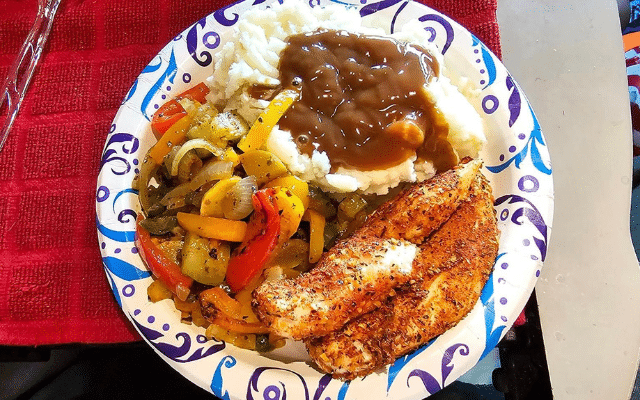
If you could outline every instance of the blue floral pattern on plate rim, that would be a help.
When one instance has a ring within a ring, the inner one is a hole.
[[[495,346],[517,317],[532,291],[547,253],[553,210],[553,185],[551,165],[545,139],[537,120],[523,92],[498,59],[475,37],[451,19],[412,0],[308,0],[309,8],[334,3],[358,10],[365,21],[375,19],[377,26],[383,25],[388,32],[394,32],[413,19],[418,21],[444,56],[448,69],[468,78],[478,94],[474,105],[486,122],[489,142],[482,154],[484,170],[494,189],[496,211],[501,232],[499,253],[492,274],[472,312],[455,327],[414,352],[399,359],[383,371],[349,382],[338,381],[314,369],[300,345],[290,344],[272,354],[262,355],[206,338],[202,329],[180,323],[179,313],[166,301],[153,304],[147,301],[146,289],[151,279],[134,246],[135,219],[139,209],[137,193],[130,187],[142,158],[154,141],[148,122],[154,111],[166,100],[205,78],[213,67],[216,52],[227,40],[240,15],[249,9],[266,7],[275,0],[241,0],[202,18],[172,40],[142,71],[127,94],[112,124],[102,155],[96,195],[96,224],[105,273],[118,303],[139,332],[164,360],[188,379],[222,399],[361,399],[376,393],[391,399],[418,399],[434,393],[461,376]]]

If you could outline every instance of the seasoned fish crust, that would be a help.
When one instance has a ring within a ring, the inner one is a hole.
[[[470,200],[463,204],[451,217],[421,248],[418,257],[421,266],[413,265],[424,273],[424,280],[398,289],[397,295],[386,302],[379,308],[348,323],[341,329],[323,337],[306,339],[305,343],[311,357],[321,369],[337,378],[351,379],[368,374],[392,362],[399,357],[410,352],[454,326],[474,307],[489,276],[498,250],[498,232],[490,186],[480,173],[472,186]]]
[[[445,221],[468,196],[469,188],[481,165],[480,161],[467,159],[453,169],[435,176],[431,179],[413,186],[379,208],[357,232],[325,253],[314,269],[294,279],[268,282],[260,286],[254,293],[253,305],[257,315],[273,332],[281,336],[296,339],[325,335],[342,327],[345,323],[378,307],[389,297],[395,294],[393,289],[417,278],[413,265],[418,245]],[[391,249],[397,260],[385,256]]]
[[[395,238],[407,240],[420,245],[431,233],[443,224],[468,196],[470,185],[481,168],[481,160],[465,158],[454,168],[439,174],[423,183],[414,185],[400,194],[394,199],[382,205],[367,219],[367,223],[355,235],[387,238]]]
[[[418,247],[412,243],[393,239],[362,238],[352,241],[345,241],[336,246],[311,273],[304,274],[295,279],[266,282],[254,292],[254,304],[258,317],[269,326],[272,331],[282,336],[297,339],[306,337],[323,335],[338,329],[355,316],[361,315],[381,305],[393,292],[393,288],[410,280],[412,276],[412,266]]]

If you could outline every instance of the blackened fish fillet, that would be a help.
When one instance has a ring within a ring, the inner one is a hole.
[[[417,260],[420,265],[414,265],[415,269],[423,272],[424,280],[399,289],[397,295],[375,310],[348,323],[341,329],[319,338],[310,338],[305,340],[310,355],[321,369],[337,378],[350,379],[367,374],[393,362],[397,358],[414,350],[457,324],[475,305],[490,273],[498,250],[498,232],[490,187],[483,175],[478,175],[472,187],[470,198],[451,217],[421,248]]]

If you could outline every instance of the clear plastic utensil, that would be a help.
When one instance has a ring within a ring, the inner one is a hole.
[[[61,0],[38,0],[38,10],[36,18],[32,27],[15,61],[10,69],[3,85],[0,100],[0,110],[7,102],[8,110],[7,118],[0,129],[0,151],[2,149],[15,120],[36,66],[39,60],[48,37],[53,21],[55,15]]]

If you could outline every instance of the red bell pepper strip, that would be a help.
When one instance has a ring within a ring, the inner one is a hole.
[[[151,121],[151,126],[154,136],[158,139],[173,125],[182,118],[187,115],[187,112],[177,100],[170,100],[170,101],[162,105],[154,114]]]
[[[198,102],[202,104],[206,102],[206,95],[211,91],[205,83],[199,83],[198,85],[180,94],[174,99],[162,105],[154,114],[152,118],[151,125],[154,136],[158,139],[176,122],[187,114],[185,110],[178,101],[185,98]]]
[[[151,237],[148,231],[140,226],[139,222],[143,219],[140,215],[137,220],[136,227],[135,243],[144,262],[154,275],[160,280],[181,300],[186,301],[188,295],[189,295],[193,280],[182,273],[179,265],[172,261],[152,242]]]
[[[204,104],[206,101],[206,96],[210,90],[207,85],[203,83],[199,83],[199,84],[192,88],[187,90],[176,97],[176,99],[180,99],[185,98]]]
[[[226,281],[232,291],[237,292],[246,286],[265,266],[277,244],[280,231],[280,216],[274,197],[276,189],[268,188],[256,192],[252,198],[254,210],[249,222],[245,238],[230,260],[227,270]]]

